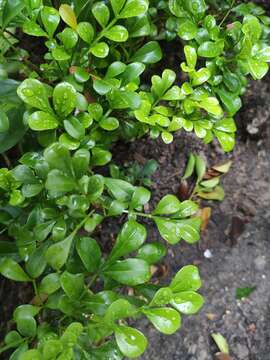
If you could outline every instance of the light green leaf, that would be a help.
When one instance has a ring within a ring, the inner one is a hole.
[[[104,36],[110,40],[117,42],[125,42],[128,38],[128,32],[126,28],[124,26],[120,25],[115,25],[104,33]]]
[[[58,115],[63,118],[70,114],[74,109],[76,105],[76,91],[74,87],[70,84],[66,82],[65,82],[58,84],[55,88],[53,94],[53,101],[54,107]]]
[[[48,94],[45,85],[39,81],[35,79],[25,79],[18,88],[17,91],[19,97],[27,104],[33,107],[41,110],[47,112],[51,112],[51,110],[48,98]]]
[[[5,277],[11,280],[24,282],[29,281],[31,281],[30,277],[26,274],[19,264],[10,258],[2,258],[0,262],[0,273]]]
[[[203,297],[199,294],[193,291],[182,291],[184,292],[176,293],[174,296],[172,302],[171,300],[171,305],[175,308],[180,312],[187,315],[194,314],[198,312],[203,305],[204,301]]]
[[[118,326],[115,332],[115,336],[117,344],[122,353],[129,358],[134,358],[138,357],[143,354],[147,346],[147,340],[143,334],[139,331],[133,328],[125,326],[121,325],[123,326]]]
[[[192,265],[187,265],[180,269],[174,277],[170,285],[170,287],[174,293],[176,293],[186,291],[194,291],[198,290],[201,286],[201,282],[199,273],[198,268]]]
[[[169,308],[155,308],[144,311],[144,312],[147,317],[155,327],[157,330],[167,335],[173,334],[174,333],[180,328],[181,324],[181,319],[180,315],[176,310]]]
[[[104,2],[100,1],[96,3],[95,3],[92,8],[92,12],[95,18],[100,25],[104,28],[107,24],[110,18],[110,13],[109,9]]]
[[[98,43],[90,48],[90,52],[95,56],[99,58],[106,58],[109,53],[109,47],[105,42],[102,42]]]
[[[28,124],[31,129],[35,131],[42,131],[55,129],[59,126],[57,118],[49,113],[42,111],[37,111],[30,115],[28,119]]]
[[[155,208],[153,212],[153,214],[157,215],[160,214],[172,214],[178,211],[180,207],[181,204],[179,200],[175,195],[169,195],[171,194],[164,196],[159,202]]]
[[[44,6],[41,11],[41,18],[44,26],[46,30],[49,35],[49,37],[53,37],[54,33],[56,30],[58,26],[60,21],[60,17],[59,13],[56,9],[52,7]]]

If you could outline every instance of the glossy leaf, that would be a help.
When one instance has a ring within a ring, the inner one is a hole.
[[[50,37],[53,37],[54,33],[56,30],[59,24],[60,20],[60,16],[57,10],[52,7],[44,6],[42,10],[41,11],[41,18],[44,26],[46,30]]]
[[[39,81],[35,79],[25,79],[18,88],[17,91],[19,97],[27,104],[33,107],[41,110],[45,112],[51,112],[51,110],[48,98],[48,94],[45,85],[43,84]]]
[[[74,236],[72,232],[70,235],[63,240],[54,244],[50,246],[46,252],[45,256],[48,263],[52,268],[56,270],[60,270],[62,266],[66,263],[73,240]]]
[[[52,130],[58,127],[58,122],[57,118],[49,113],[42,111],[37,111],[30,115],[28,119],[28,124],[31,129],[37,131],[41,131]]]
[[[76,91],[73,86],[66,82],[65,82],[58,84],[55,88],[53,94],[53,101],[54,107],[57,113],[60,117],[65,117],[71,113],[74,109],[76,105]]]
[[[171,300],[171,305],[177,309],[180,312],[187,315],[194,314],[198,312],[203,305],[204,301],[202,296],[199,294],[193,291],[184,291],[174,295],[172,302]]]
[[[110,263],[115,260],[136,250],[143,244],[146,238],[146,230],[144,226],[138,223],[134,220],[130,220],[125,223],[120,232],[118,236],[115,244],[108,258],[108,260]]]
[[[109,9],[104,2],[100,1],[100,2],[95,3],[92,8],[92,12],[95,18],[100,25],[104,28],[108,23],[110,17],[110,13]]]
[[[76,242],[76,249],[84,265],[87,270],[88,271],[92,273],[96,271],[98,269],[101,262],[101,251],[97,241],[89,237],[79,237]]]
[[[172,214],[178,211],[180,207],[181,204],[177,197],[173,195],[166,195],[161,199],[154,210],[153,214],[157,215],[162,214]]]
[[[24,271],[19,264],[10,258],[5,258],[0,260],[0,273],[7,278],[16,281],[22,281],[20,282],[28,281],[32,281],[29,277]]]
[[[194,291],[198,290],[201,286],[201,282],[199,273],[197,267],[196,267],[192,265],[187,265],[180,269],[174,277],[170,285],[170,287],[174,293],[176,293],[186,291]]]
[[[176,310],[169,308],[154,308],[146,311],[145,312],[145,313],[147,317],[151,322],[157,330],[167,335],[173,334],[174,333],[180,328],[181,324],[181,318],[179,314]]]
[[[110,277],[116,281],[122,284],[132,286],[138,285],[146,282],[150,279],[151,275],[149,265],[144,260],[138,259],[125,259],[127,260],[118,261],[114,264],[109,267],[104,273],[106,275]]]
[[[125,326],[121,325],[123,326],[118,326],[115,332],[115,336],[117,344],[122,353],[126,356],[130,358],[135,358],[143,354],[147,346],[147,340],[143,334],[139,331],[133,328]]]
[[[123,8],[120,12],[119,18],[126,18],[143,15],[147,11],[148,7],[148,1],[146,0],[127,0]]]
[[[76,16],[72,8],[67,4],[62,4],[59,9],[59,13],[63,21],[72,28],[75,29],[76,29],[77,25],[77,21]]]

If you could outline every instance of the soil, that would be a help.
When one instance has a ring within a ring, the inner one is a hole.
[[[168,254],[163,263],[168,279],[184,265],[193,264],[199,267],[203,283],[201,291],[205,298],[205,305],[198,315],[182,318],[182,328],[175,334],[169,337],[160,334],[146,322],[140,322],[137,327],[142,329],[146,333],[149,340],[149,347],[141,360],[212,360],[218,350],[211,339],[211,333],[219,332],[228,340],[232,360],[270,360],[270,289],[269,285],[270,271],[270,191],[269,187],[270,181],[270,75],[262,81],[251,83],[244,97],[242,110],[237,117],[238,128],[237,145],[232,153],[224,154],[217,143],[205,146],[193,134],[179,133],[172,144],[166,145],[161,141],[152,141],[148,139],[142,139],[128,145],[118,145],[114,150],[118,162],[129,161],[143,161],[152,158],[159,162],[159,168],[153,177],[152,196],[151,207],[164,195],[169,193],[178,194],[181,178],[190,152],[202,155],[210,166],[215,165],[228,159],[232,160],[232,166],[229,173],[224,177],[222,182],[226,195],[224,202],[206,202],[203,205],[212,207],[212,215],[207,228],[198,244],[191,246],[182,242],[168,249]],[[16,305],[26,303],[32,298],[32,291],[27,287],[1,279],[0,289],[1,309],[0,334],[3,335],[10,326],[9,320]],[[244,300],[236,300],[236,288],[256,286],[255,290]],[[148,241],[162,241],[155,227],[149,222]],[[109,243],[117,225],[112,223],[102,232],[107,234]]]

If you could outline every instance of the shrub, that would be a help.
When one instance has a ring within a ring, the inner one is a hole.
[[[35,295],[29,304],[22,304],[15,309],[13,316],[16,329],[7,333],[0,352],[13,349],[10,359],[118,359],[139,357],[148,344],[145,335],[130,325],[127,319],[145,317],[163,334],[173,334],[181,325],[181,314],[195,314],[203,304],[203,297],[196,291],[202,286],[198,270],[194,265],[183,266],[166,287],[151,282],[151,265],[160,261],[166,254],[166,246],[157,242],[145,243],[147,236],[146,223],[140,223],[143,218],[155,223],[162,238],[172,246],[182,239],[191,244],[199,240],[200,218],[196,216],[198,205],[190,199],[181,202],[174,194],[165,195],[150,212],[143,211],[151,196],[148,177],[157,165],[151,161],[144,170],[135,167],[127,173],[113,164],[110,150],[116,141],[130,141],[148,135],[170,144],[176,131],[192,131],[207,144],[217,138],[224,151],[232,151],[235,141],[236,126],[233,117],[241,106],[241,96],[245,91],[248,75],[260,80],[266,73],[270,59],[269,35],[270,18],[265,15],[263,9],[251,3],[234,6],[234,1],[174,0],[167,1],[149,0],[74,1],[4,0],[0,2],[1,25],[0,110],[0,150],[7,167],[0,169],[0,273],[11,280],[31,283]],[[101,240],[95,239],[95,228],[106,227],[104,220],[121,216],[124,221],[114,243],[107,252]],[[179,72],[169,69],[159,69],[154,65],[162,60],[161,41],[169,41],[184,58]],[[206,197],[205,183],[212,189],[215,184],[204,181],[205,165],[198,156],[191,155],[185,177],[189,177],[196,167],[198,195]],[[159,72],[148,82],[149,73]]]

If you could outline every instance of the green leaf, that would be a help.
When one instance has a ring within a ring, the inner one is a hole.
[[[103,166],[107,164],[107,163],[111,161],[112,155],[109,151],[95,147],[92,151],[92,155],[91,164],[97,166]]]
[[[181,19],[181,21],[178,30],[178,35],[184,40],[191,40],[195,38],[197,34],[198,30],[197,26],[195,23],[188,19]]]
[[[45,342],[42,349],[43,357],[44,360],[48,360],[58,357],[56,356],[63,352],[63,346],[60,340],[52,339],[50,339]]]
[[[27,281],[31,281],[30,277],[26,274],[19,264],[18,264],[13,260],[10,258],[4,258],[0,260],[0,273],[5,277],[11,280],[24,282]]]
[[[82,295],[84,290],[84,275],[82,274],[72,274],[66,271],[65,270],[60,277],[60,283],[62,288],[67,295],[69,297],[74,300],[78,300]]]
[[[84,174],[88,172],[90,159],[90,153],[88,150],[84,149],[78,149],[74,154],[72,159],[72,163],[73,169],[75,173],[77,178],[81,178]]]
[[[45,269],[47,264],[45,258],[45,252],[47,248],[47,247],[42,245],[40,246],[34,250],[34,252],[30,254],[29,258],[26,263],[26,269],[29,275],[33,278],[37,278],[43,273]]]
[[[150,279],[151,275],[149,265],[144,260],[138,259],[127,259],[122,261],[118,261],[103,272],[105,275],[110,277],[121,284],[132,286],[134,286],[145,283]]]
[[[146,0],[127,0],[123,8],[120,12],[119,18],[127,18],[131,17],[140,16],[146,13],[148,9],[148,1]]]
[[[42,293],[50,295],[51,294],[55,292],[61,287],[59,275],[58,273],[51,273],[42,278],[39,288],[39,293]]]
[[[222,149],[226,152],[232,151],[235,145],[235,134],[227,133],[217,130],[213,130],[214,133],[222,147]]]
[[[228,91],[227,91],[223,88],[217,88],[216,91],[222,102],[225,106],[229,114],[233,115],[241,108],[242,104],[240,97]]]
[[[141,99],[139,95],[136,92],[124,90],[114,89],[108,94],[108,96],[110,104],[113,109],[127,109],[125,108],[137,109],[140,107],[141,103]]]
[[[138,258],[146,261],[150,265],[158,262],[160,259],[166,255],[166,248],[163,244],[157,243],[150,243],[152,244],[147,244],[141,247],[138,252],[137,257]]]
[[[235,122],[233,118],[226,118],[219,120],[214,124],[214,128],[217,130],[230,133],[236,132],[236,126]]]
[[[198,268],[192,265],[187,265],[180,269],[174,277],[170,285],[170,287],[174,293],[182,292],[187,291],[194,291],[198,290],[201,286],[201,282],[199,273]]]
[[[151,192],[147,189],[143,187],[136,187],[131,199],[130,207],[132,208],[136,208],[140,206],[142,206],[149,202],[151,196]]]
[[[152,64],[157,62],[161,60],[162,56],[161,48],[160,47],[157,41],[150,41],[143,46],[137,51],[135,53],[131,58],[130,60],[133,62],[141,62],[147,64]]]
[[[93,232],[98,225],[103,221],[103,216],[99,214],[93,214],[92,217],[88,218],[86,222],[85,221],[84,229],[89,233]]]
[[[197,155],[195,157],[195,166],[197,178],[197,182],[198,182],[202,180],[206,172],[206,164],[203,158]]]
[[[103,28],[107,25],[110,18],[110,13],[109,9],[105,4],[105,3],[101,1],[96,3],[95,3],[92,8],[92,12],[94,16],[97,21]]]
[[[79,237],[76,242],[76,249],[84,265],[88,272],[93,273],[99,268],[101,261],[101,251],[97,241],[89,237]]]
[[[77,27],[77,30],[78,34],[82,40],[89,44],[91,44],[94,37],[94,29],[93,27],[90,23],[86,22],[80,22]]]
[[[46,252],[45,257],[48,263],[53,269],[57,270],[57,271],[61,269],[66,262],[68,257],[73,240],[74,236],[74,233],[71,233],[70,235],[63,240],[54,244],[50,246]]]
[[[49,37],[53,37],[54,33],[56,30],[58,26],[60,21],[60,17],[59,13],[56,9],[52,7],[44,6],[41,11],[41,18],[44,26],[46,30],[49,35]]]
[[[150,303],[150,306],[160,306],[168,304],[172,299],[173,298],[173,294],[172,290],[168,287],[163,287],[165,288],[160,288],[154,295]]]
[[[76,45],[78,41],[78,36],[75,30],[74,30],[70,28],[65,28],[62,32],[57,35],[57,36],[62,42],[66,50],[67,49],[73,49]],[[71,57],[70,56],[68,53],[67,53],[63,51],[63,58],[59,53],[61,50],[61,48],[56,48],[57,51],[58,49],[58,54],[57,54],[54,52],[53,54],[55,59],[60,60],[65,60]]]
[[[55,88],[53,92],[53,101],[54,107],[58,115],[63,118],[67,116],[73,111],[76,106],[76,91],[74,87],[70,84],[66,82],[65,82],[58,84]]]
[[[76,30],[77,26],[77,21],[76,16],[72,8],[67,4],[62,4],[59,9],[59,13],[63,21],[72,28]]]
[[[209,97],[200,102],[199,106],[211,114],[218,116],[222,115],[223,112],[218,100],[214,97]]]
[[[198,204],[190,200],[186,200],[182,202],[178,211],[179,218],[180,217],[185,218],[193,215],[196,213],[199,207]]]
[[[115,336],[117,344],[120,350],[123,354],[129,358],[134,358],[138,357],[143,354],[147,346],[147,340],[143,334],[139,331],[133,328],[125,326],[121,325],[123,326],[118,326],[115,332]]]
[[[114,322],[117,320],[122,319],[133,316],[136,312],[136,308],[130,304],[127,300],[123,299],[119,299],[115,301],[108,307],[108,308],[105,315],[105,321]]]
[[[71,57],[71,55],[67,52],[63,46],[58,46],[52,49],[52,57],[57,61],[65,61],[70,59]]]
[[[119,126],[119,122],[116,118],[112,117],[105,117],[104,119],[103,117],[99,123],[99,124],[101,128],[108,131],[112,131],[116,130]]]
[[[45,161],[47,162],[51,170],[52,169],[58,169],[65,173],[69,175],[73,175],[72,167],[72,163],[70,153],[62,144],[58,143],[55,143],[45,149],[44,154]]]
[[[127,67],[123,62],[119,61],[116,61],[109,65],[109,66],[106,72],[105,78],[109,79],[114,78],[119,75],[123,73],[126,69]]]
[[[154,220],[158,228],[159,232],[163,239],[164,239],[171,244],[175,244],[181,240],[180,229],[179,222],[169,219],[154,217]]]
[[[193,291],[182,291],[184,292],[176,293],[174,296],[172,302],[171,300],[171,305],[175,308],[180,312],[187,315],[194,314],[198,312],[203,305],[204,301],[203,297],[199,294]]]
[[[70,177],[59,170],[56,169],[51,171],[48,175],[47,180],[45,184],[46,189],[49,190],[51,196],[54,197],[60,196],[67,192],[71,191],[75,188],[76,184],[73,178]]]
[[[34,36],[40,37],[45,36],[43,37],[48,37],[47,33],[36,23],[33,21],[28,20],[23,23],[23,32],[29,35]]]
[[[151,78],[152,84],[151,91],[156,97],[157,98],[161,98],[168,88],[170,88],[173,83],[174,83],[176,76],[175,72],[171,70],[167,69],[165,69],[162,74],[162,75],[161,79],[160,77],[156,75],[152,76],[152,80]]]
[[[196,49],[194,47],[186,45],[184,48],[185,57],[186,57],[187,64],[191,69],[195,69],[197,61],[197,56]]]
[[[153,212],[153,214],[157,215],[160,214],[172,214],[178,211],[180,207],[181,204],[177,197],[169,194],[169,195],[164,196],[159,202],[155,208]]]
[[[85,129],[83,125],[77,117],[71,116],[66,121],[65,119],[63,123],[65,129],[70,136],[78,140],[82,139],[84,137],[85,133]]]
[[[190,153],[186,169],[185,168],[185,172],[182,178],[182,180],[184,180],[188,178],[193,174],[195,166],[196,159],[194,155],[191,153]]]
[[[6,28],[9,23],[17,16],[18,16],[25,7],[26,5],[24,1],[18,0],[8,0],[3,3],[2,24],[2,28]]]
[[[151,322],[157,330],[167,335],[173,334],[174,333],[180,328],[181,324],[181,319],[180,315],[176,310],[169,308],[152,308],[154,309],[145,310],[144,312],[147,317]]]
[[[128,65],[127,65],[125,70],[121,77],[123,85],[129,84],[131,82],[136,81],[143,72],[145,70],[145,66],[143,63],[139,62],[134,62]]]
[[[138,223],[134,220],[130,220],[125,223],[120,232],[118,236],[115,244],[109,256],[107,261],[112,262],[123,256],[128,254],[138,249],[144,242],[147,234],[144,226]]]
[[[211,77],[211,73],[209,69],[205,68],[202,68],[200,69],[192,75],[192,84],[193,86],[197,86],[202,84],[207,81]]]
[[[22,354],[23,355],[19,358],[22,360],[42,360],[42,356],[40,352],[38,352],[40,351],[35,349],[31,349],[29,350]]]
[[[48,98],[48,94],[45,85],[39,81],[35,79],[25,79],[18,88],[17,91],[19,97],[27,104],[33,107],[41,110],[45,112],[51,112],[51,110]]]
[[[105,178],[105,185],[109,191],[112,195],[114,197],[118,200],[125,202],[130,200],[132,196],[135,189],[134,186],[127,182],[119,179]]]
[[[254,287],[242,287],[236,288],[236,297],[239,301],[240,300],[243,298],[247,298],[256,288],[256,286],[252,286]]]
[[[198,49],[198,55],[202,57],[210,58],[214,58],[218,56],[223,52],[224,44],[223,40],[219,40],[216,42],[210,41],[206,41],[201,44]]]
[[[265,76],[269,69],[268,63],[252,59],[249,59],[248,62],[249,69],[252,76],[255,80],[260,79],[261,79]]]
[[[95,56],[99,58],[106,58],[109,53],[109,47],[105,42],[102,42],[98,43],[90,48],[90,52]]]
[[[28,124],[31,129],[35,131],[39,131],[52,130],[57,128],[59,124],[57,118],[49,113],[42,111],[37,111],[30,115],[28,119]]]
[[[90,76],[88,72],[83,68],[77,67],[74,73],[74,76],[77,82],[82,83],[87,82],[89,80]]]
[[[129,35],[127,30],[124,26],[120,25],[115,25],[104,33],[104,36],[110,40],[117,42],[124,42],[128,39],[128,35]]]
[[[0,133],[4,133],[8,131],[9,130],[9,126],[10,126],[8,117],[4,111],[0,110]]]

